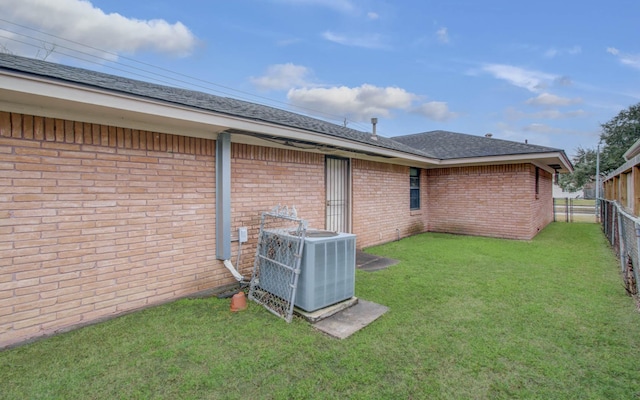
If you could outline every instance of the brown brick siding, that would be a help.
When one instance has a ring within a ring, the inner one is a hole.
[[[215,141],[86,123],[0,112],[0,305],[0,347],[92,321],[235,282],[215,255]],[[359,249],[428,230],[514,238],[530,238],[552,219],[551,175],[541,170],[539,199],[535,199],[535,168],[530,165],[517,165],[421,170],[421,210],[409,211],[409,167],[356,159],[351,159],[352,225]],[[325,228],[325,158],[323,154],[231,143],[232,240],[236,238],[238,227],[249,227],[249,243],[243,244],[240,269],[246,278],[251,276],[261,213],[279,205],[294,206],[311,228]],[[238,241],[232,241],[232,262],[237,262]]]
[[[395,240],[399,237],[404,237],[425,231],[428,205],[425,201],[427,188],[425,171],[421,170],[421,209],[416,211],[410,211],[409,198],[409,167],[355,159],[352,162],[353,212],[353,231],[357,236],[358,248],[366,247]]]
[[[541,170],[539,200],[535,197],[535,167],[530,164],[512,164],[508,165],[463,167],[436,169],[428,170],[428,189],[429,231],[518,239],[530,239],[552,219],[551,187],[550,174]]]
[[[238,227],[248,227],[249,242],[242,246],[241,271],[247,279],[251,274],[262,212],[271,210],[278,205],[296,208],[299,217],[307,220],[310,228],[323,229],[325,225],[324,204],[325,193],[324,178],[324,155],[290,150],[263,147],[232,143],[232,237],[236,236]],[[232,251],[234,264],[237,256],[237,242],[233,242]]]
[[[0,316],[0,346],[99,318],[124,312],[230,282],[226,272],[215,258],[215,188],[214,141],[0,112]]]
[[[532,224],[530,227],[531,237],[535,236],[537,233],[553,221],[553,175],[545,170],[539,169],[539,194],[531,204],[530,214],[532,217]],[[531,167],[535,175],[535,167],[531,166]]]

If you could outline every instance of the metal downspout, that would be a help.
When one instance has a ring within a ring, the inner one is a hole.
[[[231,258],[231,146],[230,133],[225,132],[218,134],[216,142],[216,157],[215,161],[216,175],[216,193],[215,197],[216,203],[216,258],[220,260],[227,260]]]

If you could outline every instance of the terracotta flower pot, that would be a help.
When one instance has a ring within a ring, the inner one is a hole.
[[[243,291],[241,291],[232,296],[230,311],[234,312],[241,311],[247,308],[247,304],[245,295]]]

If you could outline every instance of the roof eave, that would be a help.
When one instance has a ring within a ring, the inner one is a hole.
[[[373,153],[389,159],[398,159],[421,164],[435,164],[440,161],[423,156],[307,130],[205,110],[160,100],[48,78],[4,70],[0,70],[3,85],[0,89],[0,104],[3,109],[13,112],[28,113],[41,116],[120,126],[128,128],[214,139],[218,133],[229,130],[252,132],[284,138],[315,142],[321,145],[346,148],[356,152]]]
[[[461,158],[447,159],[440,162],[439,167],[469,166],[474,165],[517,163],[530,162],[538,165],[551,172],[569,173],[573,171],[573,166],[569,161],[564,151],[559,150],[552,152],[517,154]]]
[[[441,160],[422,154],[385,147],[375,143],[370,143],[265,121],[230,115],[172,102],[68,81],[0,68],[2,83],[0,90],[0,106],[6,111],[93,123],[188,136],[216,139],[218,133],[225,131],[253,132],[276,137],[317,143],[323,146],[335,147],[354,155],[363,154],[381,161],[422,167],[426,168],[476,164],[480,165],[513,162],[539,161],[551,157],[560,168],[559,172],[571,172],[573,168],[563,151],[514,155],[461,158]]]

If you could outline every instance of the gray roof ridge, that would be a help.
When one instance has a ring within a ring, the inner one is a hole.
[[[506,139],[469,134],[444,130],[434,130],[429,131],[398,136],[394,136],[395,139],[402,143],[411,142],[411,141],[422,137],[434,136],[439,134],[448,135],[455,135],[460,138],[469,140],[482,141],[486,143],[496,143],[505,144],[522,148],[527,148],[531,150],[531,153],[550,152],[564,152],[564,150],[557,148],[529,143],[524,143]],[[522,152],[516,152],[515,154],[522,154]]]
[[[560,153],[564,154],[564,150],[544,146],[513,141],[491,137],[473,135],[441,130],[425,132],[394,137],[394,139],[409,146],[434,154],[438,159],[443,160],[465,159],[483,157],[511,156],[531,154],[554,153]]]

